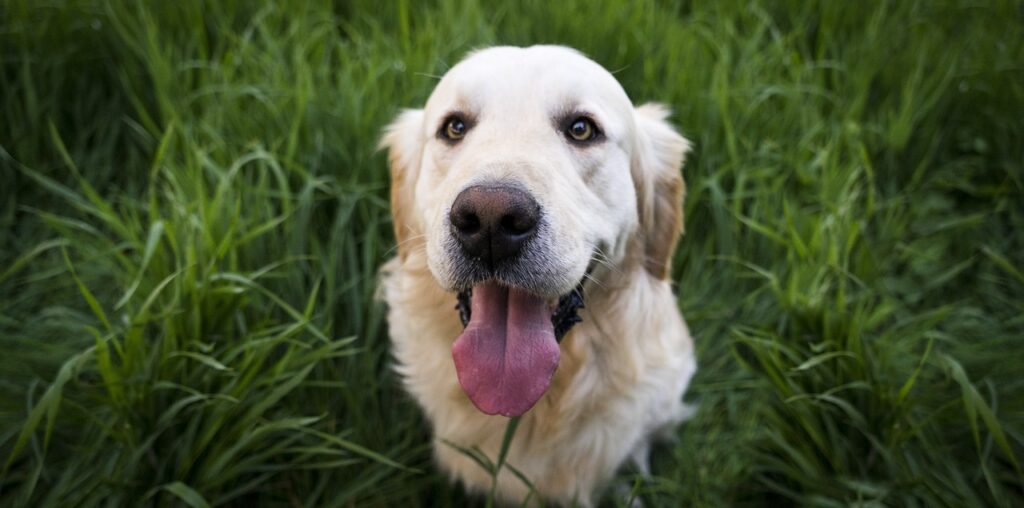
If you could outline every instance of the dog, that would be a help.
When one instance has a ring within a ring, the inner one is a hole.
[[[681,400],[696,367],[691,336],[677,305],[669,277],[672,257],[682,230],[685,187],[680,169],[691,144],[667,124],[668,109],[655,103],[634,107],[621,85],[604,68],[571,48],[555,46],[494,47],[473,52],[443,75],[423,109],[403,111],[384,132],[380,148],[388,150],[391,178],[391,203],[398,254],[382,267],[380,289],[386,303],[396,371],[432,426],[436,462],[470,492],[489,492],[492,475],[456,447],[477,447],[493,461],[498,458],[509,417],[521,417],[506,459],[532,486],[505,467],[496,478],[499,499],[518,503],[532,495],[557,504],[590,506],[621,465],[630,460],[644,473],[652,440],[670,434],[693,410]]]

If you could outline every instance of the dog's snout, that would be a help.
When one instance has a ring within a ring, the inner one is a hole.
[[[540,215],[540,206],[526,191],[510,186],[492,186],[476,185],[464,189],[456,198],[449,213],[453,234],[467,255],[480,260],[492,269],[509,259],[516,257],[529,239],[535,235]]]

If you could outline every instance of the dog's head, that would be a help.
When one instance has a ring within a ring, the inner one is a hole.
[[[628,270],[627,263],[642,264],[649,277],[666,278],[682,222],[681,206],[684,190],[680,167],[689,144],[664,121],[668,110],[654,104],[635,108],[614,77],[597,64],[569,48],[538,46],[527,48],[499,47],[474,52],[443,76],[423,110],[405,111],[387,130],[381,144],[389,149],[392,175],[392,209],[400,257],[424,255],[435,280],[448,291],[472,291],[472,318],[452,349],[460,382],[473,402],[485,413],[515,415],[527,411],[545,391],[560,357],[550,318],[556,301],[579,286],[595,264],[616,266],[618,271]]]

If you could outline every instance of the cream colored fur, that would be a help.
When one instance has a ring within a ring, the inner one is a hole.
[[[454,198],[466,185],[491,179],[516,179],[542,204],[552,226],[544,257],[554,275],[539,283],[543,295],[552,299],[571,290],[582,279],[588,266],[596,266],[585,286],[586,308],[579,313],[583,320],[561,342],[561,359],[549,390],[522,419],[508,456],[508,462],[526,475],[543,498],[565,505],[575,501],[586,506],[628,458],[644,469],[651,439],[667,435],[690,414],[681,398],[696,367],[690,335],[671,290],[667,273],[682,223],[683,180],[679,171],[689,144],[664,121],[668,110],[652,104],[635,108],[613,77],[599,66],[571,49],[549,46],[494,48],[476,52],[446,74],[423,109],[404,112],[388,129],[381,144],[389,149],[392,175],[392,203],[399,254],[382,268],[382,295],[389,307],[388,317],[397,371],[432,425],[436,458],[441,468],[472,491],[483,492],[490,488],[490,477],[480,466],[443,442],[480,447],[489,457],[496,458],[508,419],[479,412],[459,386],[451,354],[452,343],[463,330],[454,307],[452,259],[445,247],[449,231],[444,220]],[[577,108],[593,116],[605,134],[604,142],[583,148],[568,143],[552,118]],[[452,110],[472,113],[477,119],[464,140],[456,145],[445,143],[435,135]],[[507,501],[520,501],[529,494],[525,485],[507,470],[499,476],[499,495]]]

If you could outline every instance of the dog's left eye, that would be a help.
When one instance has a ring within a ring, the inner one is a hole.
[[[574,120],[565,131],[571,140],[579,142],[584,142],[594,140],[598,134],[598,129],[591,119],[585,117],[581,117]]]

